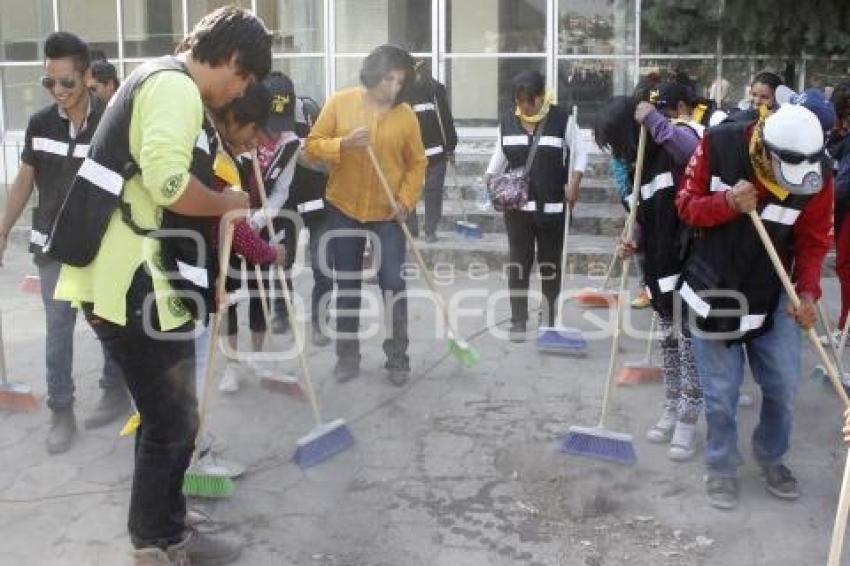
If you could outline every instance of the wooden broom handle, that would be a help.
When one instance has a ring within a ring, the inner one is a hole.
[[[627,256],[623,259],[615,318],[614,332],[609,360],[608,371],[604,393],[599,428],[604,428],[610,397],[613,386],[613,377],[617,360],[622,321],[622,310],[627,284],[631,258]],[[630,198],[630,208],[624,232],[627,236],[631,236],[636,214],[638,201],[637,194],[640,189],[645,155],[647,130],[645,126],[641,125],[632,190]]]
[[[282,265],[276,265],[272,267],[278,276],[287,310],[289,314],[293,336],[304,376],[304,381],[315,422],[317,427],[323,424],[322,418],[305,353],[303,338],[295,320],[296,312],[294,308],[290,292]],[[274,241],[276,237],[271,218],[268,214],[268,200],[263,177],[260,167],[257,153],[255,149],[252,153],[252,162],[255,179],[261,200],[262,210],[270,241]]]
[[[265,283],[261,268],[259,264],[254,264],[254,269],[256,281],[257,281],[259,297],[261,304],[264,320],[267,331],[270,327],[271,321],[271,314],[269,304],[267,301],[267,295],[265,287]]]
[[[438,305],[443,316],[444,321],[452,339],[460,339],[451,322],[447,307],[442,296],[438,290],[429,269],[428,269],[415,241],[410,232],[405,222],[399,219],[396,219],[404,234],[413,252],[417,263],[425,276],[426,282]],[[371,145],[367,147],[367,152],[373,167],[379,179],[379,183],[383,189],[387,198],[392,205],[395,205],[396,201],[389,184]],[[415,210],[410,212],[415,214]]]
[[[777,275],[780,279],[785,290],[795,308],[799,308],[801,302],[780,258],[756,210],[750,210],[748,214],[772,262]],[[822,363],[827,370],[827,374],[833,387],[844,405],[845,409],[850,408],[850,400],[842,385],[835,366],[829,358],[818,338],[815,328],[805,330],[810,342],[815,349]]]
[[[215,362],[218,345],[218,337],[224,313],[228,307],[223,303],[226,292],[226,284],[234,232],[234,225],[232,221],[228,220],[225,228],[224,237],[220,247],[218,278],[216,282],[216,293],[214,299],[216,303],[216,309],[210,330],[209,345],[207,355],[207,363],[198,413],[199,417],[199,424],[195,440],[195,448],[192,458],[192,463],[197,463],[200,451],[200,442],[204,430],[206,413],[208,407]]]
[[[850,450],[848,450],[838,503],[828,559],[827,566],[841,566],[841,562],[842,552],[848,517],[848,511],[850,511]]]

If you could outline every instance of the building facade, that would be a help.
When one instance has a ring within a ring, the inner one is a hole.
[[[762,69],[779,70],[784,63],[754,54],[692,53],[683,45],[671,45],[645,31],[644,13],[654,0],[233,0],[229,2],[195,0],[0,0],[0,140],[17,143],[29,115],[48,101],[40,84],[43,38],[53,30],[71,30],[108,55],[124,77],[146,59],[171,52],[178,41],[203,14],[222,4],[235,3],[258,13],[274,33],[274,67],[291,75],[299,92],[321,101],[336,89],[356,84],[358,70],[364,56],[375,46],[387,42],[397,43],[427,61],[435,77],[446,84],[462,136],[491,135],[501,109],[510,103],[510,78],[520,70],[532,68],[541,70],[562,104],[578,105],[581,125],[589,127],[598,107],[611,95],[629,92],[640,75],[653,71],[685,71],[695,82],[701,94],[708,96],[713,83],[724,84],[724,93],[732,104],[745,96],[746,87],[754,73]],[[847,61],[800,54],[792,87],[832,84],[847,72]]]

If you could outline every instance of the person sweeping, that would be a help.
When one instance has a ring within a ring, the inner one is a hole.
[[[692,95],[684,85],[674,82],[665,82],[652,91],[651,102],[624,98],[615,99],[608,107],[602,120],[607,126],[598,129],[604,136],[599,140],[612,149],[615,158],[628,160],[636,141],[638,125],[645,125],[652,143],[648,143],[646,158],[638,201],[637,219],[639,240],[625,239],[619,249],[621,255],[632,254],[639,249],[643,252],[645,281],[649,289],[653,308],[658,316],[661,333],[662,368],[665,396],[661,417],[647,432],[647,439],[654,443],[670,443],[668,455],[673,461],[683,461],[695,456],[696,423],[702,408],[702,394],[691,347],[691,338],[687,326],[681,324],[674,293],[681,269],[681,261],[685,253],[687,232],[677,216],[674,203],[677,185],[703,131],[702,126],[690,120]]]
[[[305,148],[307,157],[329,163],[331,167],[326,193],[328,230],[332,232],[330,243],[338,287],[336,306],[338,313],[336,347],[337,361],[333,374],[340,383],[358,377],[360,368],[359,311],[364,248],[368,235],[380,248],[381,263],[378,267],[378,282],[384,299],[389,325],[383,347],[387,360],[385,364],[389,381],[398,387],[406,383],[410,370],[406,286],[401,270],[406,258],[405,239],[398,221],[406,219],[419,199],[427,166],[427,160],[415,114],[409,105],[400,102],[402,91],[413,78],[413,59],[405,50],[392,45],[381,45],[365,58],[360,74],[361,85],[338,92],[327,101],[307,139]],[[371,145],[394,192],[394,202],[388,201],[367,151]],[[334,235],[335,230],[345,230],[344,234]]]
[[[783,461],[790,447],[794,403],[801,367],[801,341],[799,327],[811,328],[818,318],[815,303],[821,295],[820,278],[822,263],[828,249],[832,218],[833,185],[824,160],[824,134],[814,112],[799,105],[784,105],[771,114],[762,106],[757,120],[727,122],[707,132],[688,164],[675,202],[680,217],[696,231],[680,282],[679,294],[688,307],[695,359],[704,394],[707,428],[705,493],[711,506],[726,510],[737,506],[739,495],[737,472],[740,462],[736,413],[746,351],[753,374],[763,393],[760,418],[752,436],[752,454],[761,468],[768,492],[781,499],[796,499],[800,495],[796,478]],[[791,303],[749,213],[756,211],[781,259],[788,266],[793,265],[793,276],[800,304]]]
[[[226,564],[240,555],[240,544],[226,538],[202,533],[187,525],[184,477],[192,457],[199,418],[194,385],[194,321],[188,309],[163,272],[159,243],[149,232],[159,228],[164,209],[198,217],[221,216],[247,208],[247,195],[234,191],[215,192],[190,173],[191,158],[203,124],[204,108],[219,109],[243,93],[249,82],[261,80],[271,68],[271,34],[255,16],[231,5],[207,14],[183,41],[180,55],[153,60],[135,70],[126,80],[104,114],[82,166],[69,189],[77,198],[68,200],[58,216],[46,248],[64,263],[55,296],[81,304],[90,326],[124,371],[126,382],[141,417],[134,454],[135,462],[129,508],[128,526],[134,564]]]

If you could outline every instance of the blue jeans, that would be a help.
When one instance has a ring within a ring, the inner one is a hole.
[[[406,256],[406,241],[401,228],[396,221],[379,221],[362,223],[347,216],[333,206],[328,205],[328,230],[361,230],[364,235],[348,235],[335,237],[330,240],[331,251],[337,276],[337,287],[339,292],[336,303],[337,315],[337,331],[340,335],[336,342],[337,357],[344,363],[359,363],[359,338],[357,334],[359,327],[360,292],[362,280],[363,256],[367,232],[374,233],[380,244],[381,263],[378,267],[378,282],[390,323],[383,346],[387,359],[386,368],[391,369],[409,369],[409,359],[406,353],[408,346],[406,285],[401,272]]]
[[[747,353],[754,378],[761,388],[763,396],[759,422],[752,435],[752,449],[755,458],[760,465],[780,464],[789,447],[792,427],[794,400],[798,386],[801,367],[801,341],[799,328],[793,317],[786,312],[788,298],[784,293],[772,318],[774,324],[768,332],[748,342]],[[729,345],[721,340],[708,340],[703,337],[692,336],[692,345],[703,390],[708,433],[705,454],[708,474],[714,476],[735,477],[740,460],[737,445],[737,405],[744,367],[744,353],[741,343]]]
[[[69,302],[53,299],[62,264],[42,256],[37,263],[41,285],[41,295],[46,317],[46,357],[47,379],[47,405],[52,411],[73,407],[75,388],[72,376],[73,352],[73,338],[77,312]],[[104,363],[103,376],[100,382],[101,388],[106,389],[117,386],[123,386],[123,376],[120,369],[110,354],[104,349]]]

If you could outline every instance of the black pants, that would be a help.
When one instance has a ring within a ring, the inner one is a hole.
[[[426,235],[435,235],[442,215],[442,211],[447,162],[444,158],[429,163],[426,173],[422,194],[422,199],[424,203],[424,230]],[[419,236],[419,221],[414,209],[408,217],[407,224],[413,236]]]
[[[555,313],[561,282],[561,256],[563,245],[564,215],[546,215],[552,217],[543,222],[539,222],[535,212],[508,210],[504,214],[509,246],[508,282],[511,293],[511,320],[515,323],[525,323],[528,318],[528,293],[531,269],[535,258],[535,248],[543,295],[545,299],[544,311],[547,315],[547,324],[552,327],[555,323]]]
[[[194,339],[176,339],[177,332],[190,333],[193,322],[158,337],[145,331],[142,311],[145,297],[152,293],[152,281],[141,267],[136,273],[127,296],[127,322],[123,327],[93,315],[91,305],[83,305],[86,317],[97,336],[123,371],[127,385],[141,416],[141,424],[137,431],[135,449],[135,464],[130,500],[128,527],[132,543],[137,548],[151,546],[165,547],[180,540],[185,534],[186,501],[182,491],[183,476],[190,462],[198,425],[197,402],[194,387]],[[159,327],[154,304],[152,300],[148,306],[149,319],[153,328]]]
[[[334,266],[333,259],[328,246],[322,251],[319,247],[323,235],[328,229],[327,214],[322,214],[305,220],[304,224],[309,232],[309,250],[314,283],[311,295],[311,320],[314,326],[325,323],[319,320],[322,313],[327,313],[328,305],[333,289],[332,270]],[[284,241],[287,251],[285,270],[289,271],[294,263],[295,255],[298,245],[299,235],[293,223],[284,218],[286,233]],[[276,315],[286,319],[288,315],[285,303],[278,290],[278,297],[275,301],[274,307]],[[291,279],[287,275],[287,283],[291,293],[293,287]],[[276,289],[281,289],[276,276],[273,283]]]

